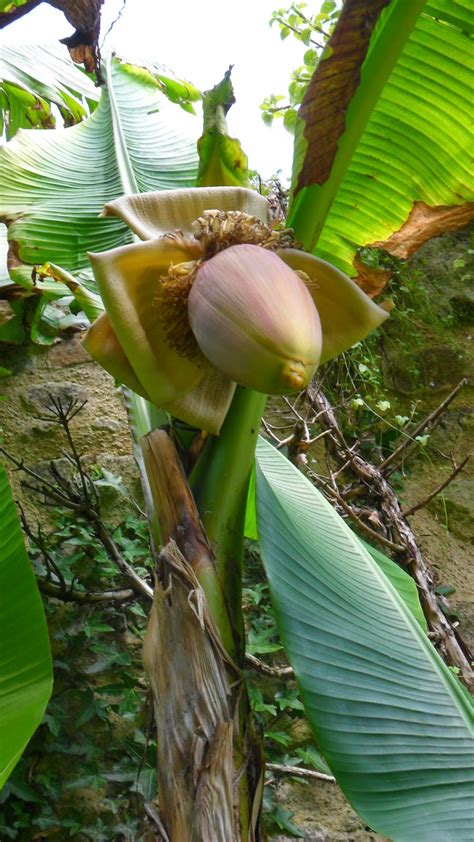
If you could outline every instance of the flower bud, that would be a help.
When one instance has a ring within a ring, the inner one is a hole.
[[[224,250],[208,260],[199,268],[189,296],[188,315],[192,330],[202,351],[212,364],[241,385],[269,394],[284,394],[306,387],[320,360],[322,342],[320,320],[311,296],[301,279],[275,254],[256,245],[237,245]]]

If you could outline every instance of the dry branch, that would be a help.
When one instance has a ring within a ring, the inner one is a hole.
[[[378,466],[379,471],[385,472],[388,467],[399,461],[399,457],[405,453],[407,449],[417,447],[416,437],[425,430],[433,425],[447,408],[460,391],[466,385],[467,380],[463,379],[437,408],[420,422],[410,436],[404,439],[400,445],[382,462]],[[391,472],[396,468],[392,467]]]
[[[40,577],[36,577],[40,591],[64,602],[70,602],[80,604],[90,604],[108,602],[123,602],[133,600],[136,596],[136,592],[132,589],[127,589],[98,592],[80,592],[69,587],[65,589]]]
[[[333,776],[318,772],[317,771],[295,766],[271,763],[266,763],[266,769],[273,772],[291,775],[295,777],[314,779],[316,779],[334,783],[335,779]]]
[[[294,672],[292,667],[273,667],[268,665],[264,662],[249,653],[246,653],[245,658],[247,665],[263,675],[275,677],[294,676]]]
[[[420,509],[425,507],[439,494],[444,490],[463,469],[470,459],[472,454],[468,454],[459,465],[455,467],[448,477],[439,485],[425,498],[402,513],[405,518],[413,514]]]
[[[349,448],[340,429],[333,408],[324,393],[319,388],[309,387],[307,394],[312,407],[319,412],[323,426],[332,432],[325,440],[333,456],[346,470],[350,470],[364,487],[366,495],[372,500],[391,540],[401,548],[397,553],[397,560],[415,580],[423,610],[434,641],[447,663],[459,668],[464,682],[471,688],[474,684],[474,675],[470,663],[472,659],[468,648],[439,605],[435,591],[434,575],[419,548],[414,534],[401,509],[396,493],[382,473],[382,468],[394,463],[388,460],[377,467],[366,461],[354,447]],[[418,427],[416,432],[434,423],[464,385],[463,380],[450,395]],[[404,442],[389,458],[399,455],[406,446]]]
[[[0,450],[14,466],[18,470],[36,483],[22,482],[23,487],[43,496],[45,504],[56,503],[63,507],[74,511],[85,519],[92,527],[96,536],[103,546],[109,558],[120,572],[128,579],[134,591],[150,600],[153,596],[153,590],[148,583],[139,576],[133,567],[123,557],[112,536],[100,516],[98,495],[93,482],[82,464],[82,456],[78,453],[70,427],[70,422],[82,409],[85,404],[73,399],[65,402],[53,395],[49,395],[50,405],[46,409],[48,415],[44,420],[57,423],[63,428],[71,452],[63,453],[77,473],[77,479],[65,476],[52,461],[49,466],[49,472],[54,481],[52,482],[40,473],[31,469],[3,448]],[[65,591],[65,583],[61,573],[50,556],[40,529],[35,536],[22,512],[22,526],[27,535],[41,550],[46,562],[53,570],[58,579],[61,588]]]

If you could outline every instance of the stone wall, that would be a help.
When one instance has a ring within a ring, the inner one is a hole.
[[[4,346],[1,353],[2,365],[13,371],[13,375],[0,379],[0,434],[3,447],[17,459],[24,459],[26,464],[35,470],[44,471],[50,460],[59,460],[60,466],[64,466],[63,450],[66,446],[65,435],[48,410],[52,394],[66,402],[73,399],[86,405],[71,422],[71,428],[78,451],[84,455],[87,465],[98,465],[121,477],[134,495],[140,500],[140,486],[132,454],[130,433],[121,393],[110,376],[93,362],[82,346],[78,335],[61,341],[47,349],[31,348],[26,357],[24,349]],[[31,493],[22,493],[19,474],[9,469],[15,494],[29,514],[35,515],[39,513],[37,502]]]

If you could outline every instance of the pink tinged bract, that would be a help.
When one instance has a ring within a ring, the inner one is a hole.
[[[237,245],[226,249],[207,261],[199,268],[189,296],[188,314],[191,327],[201,349],[212,364],[238,383],[264,393],[281,394],[294,391],[307,385],[319,362],[322,342],[320,320],[312,299],[303,282],[277,255],[256,245]]]
[[[240,211],[266,222],[268,218],[268,203],[265,197],[250,189],[238,187],[204,187],[206,188],[183,189],[127,195],[106,204],[103,211],[102,216],[114,215],[123,220],[140,239],[145,240],[157,238],[178,229],[186,234],[193,233],[193,223],[207,210]]]

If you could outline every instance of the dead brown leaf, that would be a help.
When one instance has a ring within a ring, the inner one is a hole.
[[[365,58],[372,33],[381,11],[390,0],[351,0],[344,4],[340,17],[326,48],[328,56],[321,60],[312,77],[298,115],[306,124],[304,134],[308,146],[303,167],[299,175],[295,194],[304,187],[314,184],[323,184],[328,178],[337,149],[338,139],[345,129],[345,117],[347,108],[359,83],[361,68]]]
[[[474,219],[474,203],[465,203],[461,205],[443,206],[429,206],[423,202],[415,202],[408,218],[404,224],[386,240],[374,242],[363,247],[381,249],[398,258],[407,259],[427,241],[448,231],[453,231],[464,227]],[[393,272],[389,270],[372,268],[364,265],[358,253],[354,259],[353,264],[358,273],[354,280],[371,298],[381,293],[387,284]]]

